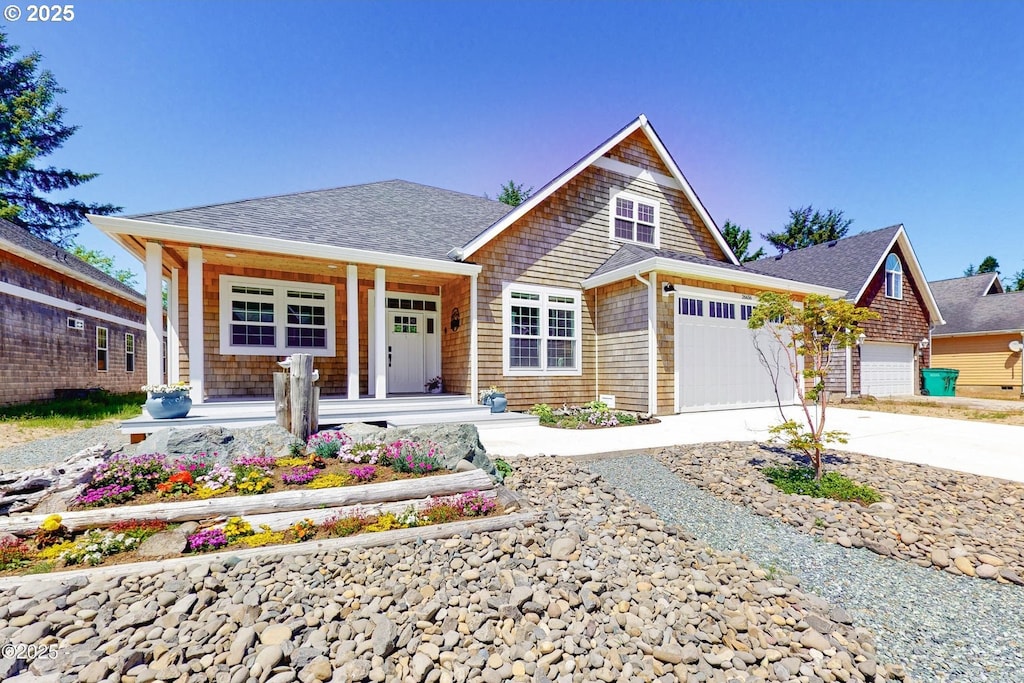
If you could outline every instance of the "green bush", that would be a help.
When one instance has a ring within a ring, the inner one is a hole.
[[[829,472],[823,475],[820,481],[814,480],[814,469],[810,467],[794,466],[790,467],[764,467],[763,472],[770,482],[786,493],[845,501],[852,501],[867,505],[880,501],[881,497],[875,490],[867,486],[858,484],[837,472]]]
[[[620,412],[616,412],[615,415],[620,425],[635,425],[639,423],[638,417],[632,413]]]
[[[558,421],[554,415],[554,411],[548,404],[540,403],[541,404],[536,404],[530,408],[529,413],[538,417],[541,424],[550,426],[557,424]]]

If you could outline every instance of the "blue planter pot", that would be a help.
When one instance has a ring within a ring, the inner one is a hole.
[[[192,406],[192,400],[186,391],[167,393],[151,393],[145,404],[146,410],[153,419],[169,419],[186,417]]]
[[[487,396],[483,401],[484,405],[489,405],[491,413],[504,413],[507,408],[507,397],[502,393],[495,393]]]

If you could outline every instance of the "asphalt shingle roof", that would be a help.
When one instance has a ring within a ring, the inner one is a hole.
[[[946,324],[935,329],[935,333],[940,335],[1010,330],[1024,330],[1024,292],[1009,292],[984,295],[992,280],[992,273],[930,282],[929,286],[943,314]]]
[[[399,180],[391,180],[338,188],[258,198],[170,211],[134,215],[128,217],[164,224],[359,249],[426,258],[445,259],[452,248],[461,246],[509,212],[513,207],[490,199]]]
[[[144,301],[144,296],[135,290],[80,259],[64,249],[49,242],[33,235],[26,230],[8,221],[0,219],[0,247],[3,242],[10,243],[70,269],[84,277],[94,280],[122,293],[125,297],[135,301]]]
[[[846,290],[848,299],[855,297],[873,274],[880,259],[901,226],[896,225],[876,230],[862,233],[831,242],[812,246],[744,264],[747,268],[763,274],[791,279]]]

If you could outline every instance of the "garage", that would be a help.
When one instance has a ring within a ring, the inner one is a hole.
[[[751,297],[694,288],[677,287],[675,307],[675,382],[677,411],[688,411],[773,406],[777,405],[776,383],[771,374],[778,376],[778,398],[784,405],[793,403],[795,392],[784,350],[766,330],[749,330],[747,323],[755,302]],[[772,374],[765,368],[765,361],[771,368]]]
[[[860,346],[861,360],[861,394],[879,397],[889,396],[914,395],[914,345],[873,342],[865,342]]]

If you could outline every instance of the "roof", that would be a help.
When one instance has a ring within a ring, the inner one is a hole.
[[[947,323],[933,334],[939,336],[1024,330],[1024,292],[1001,292],[998,287],[994,293],[990,293],[998,274],[987,273],[979,275],[937,281],[928,283],[943,312]]]
[[[454,245],[461,245],[508,213],[512,207],[491,199],[400,180],[391,180],[365,184],[258,198],[170,211],[132,215],[125,218],[168,225],[329,245],[355,245],[364,250],[435,259],[447,259],[447,252]]]
[[[63,248],[33,235],[28,231],[8,221],[0,219],[0,244],[32,261],[51,269],[63,272],[71,276],[78,276],[103,289],[119,296],[138,302],[144,302],[144,296],[139,292],[82,260]]]
[[[728,260],[735,265],[739,262],[708,212],[644,114],[640,115],[575,163],[506,215],[474,236],[460,248],[451,249],[450,256],[463,261],[517,221],[582,172],[598,161],[608,152],[638,130],[643,132],[671,174],[671,181],[687,198]]]
[[[877,230],[857,234],[849,237],[788,252],[779,256],[769,257],[744,264],[750,269],[761,273],[829,286],[845,290],[849,299],[857,299],[864,286],[874,275],[881,255],[887,252],[902,225],[895,225]]]
[[[743,266],[670,250],[650,248],[632,244],[623,244],[581,284],[588,289],[631,277],[642,272],[658,271],[675,274],[690,275],[706,279],[745,284],[755,287],[766,287],[806,293],[816,293],[836,297],[846,293],[842,290],[754,272]]]

